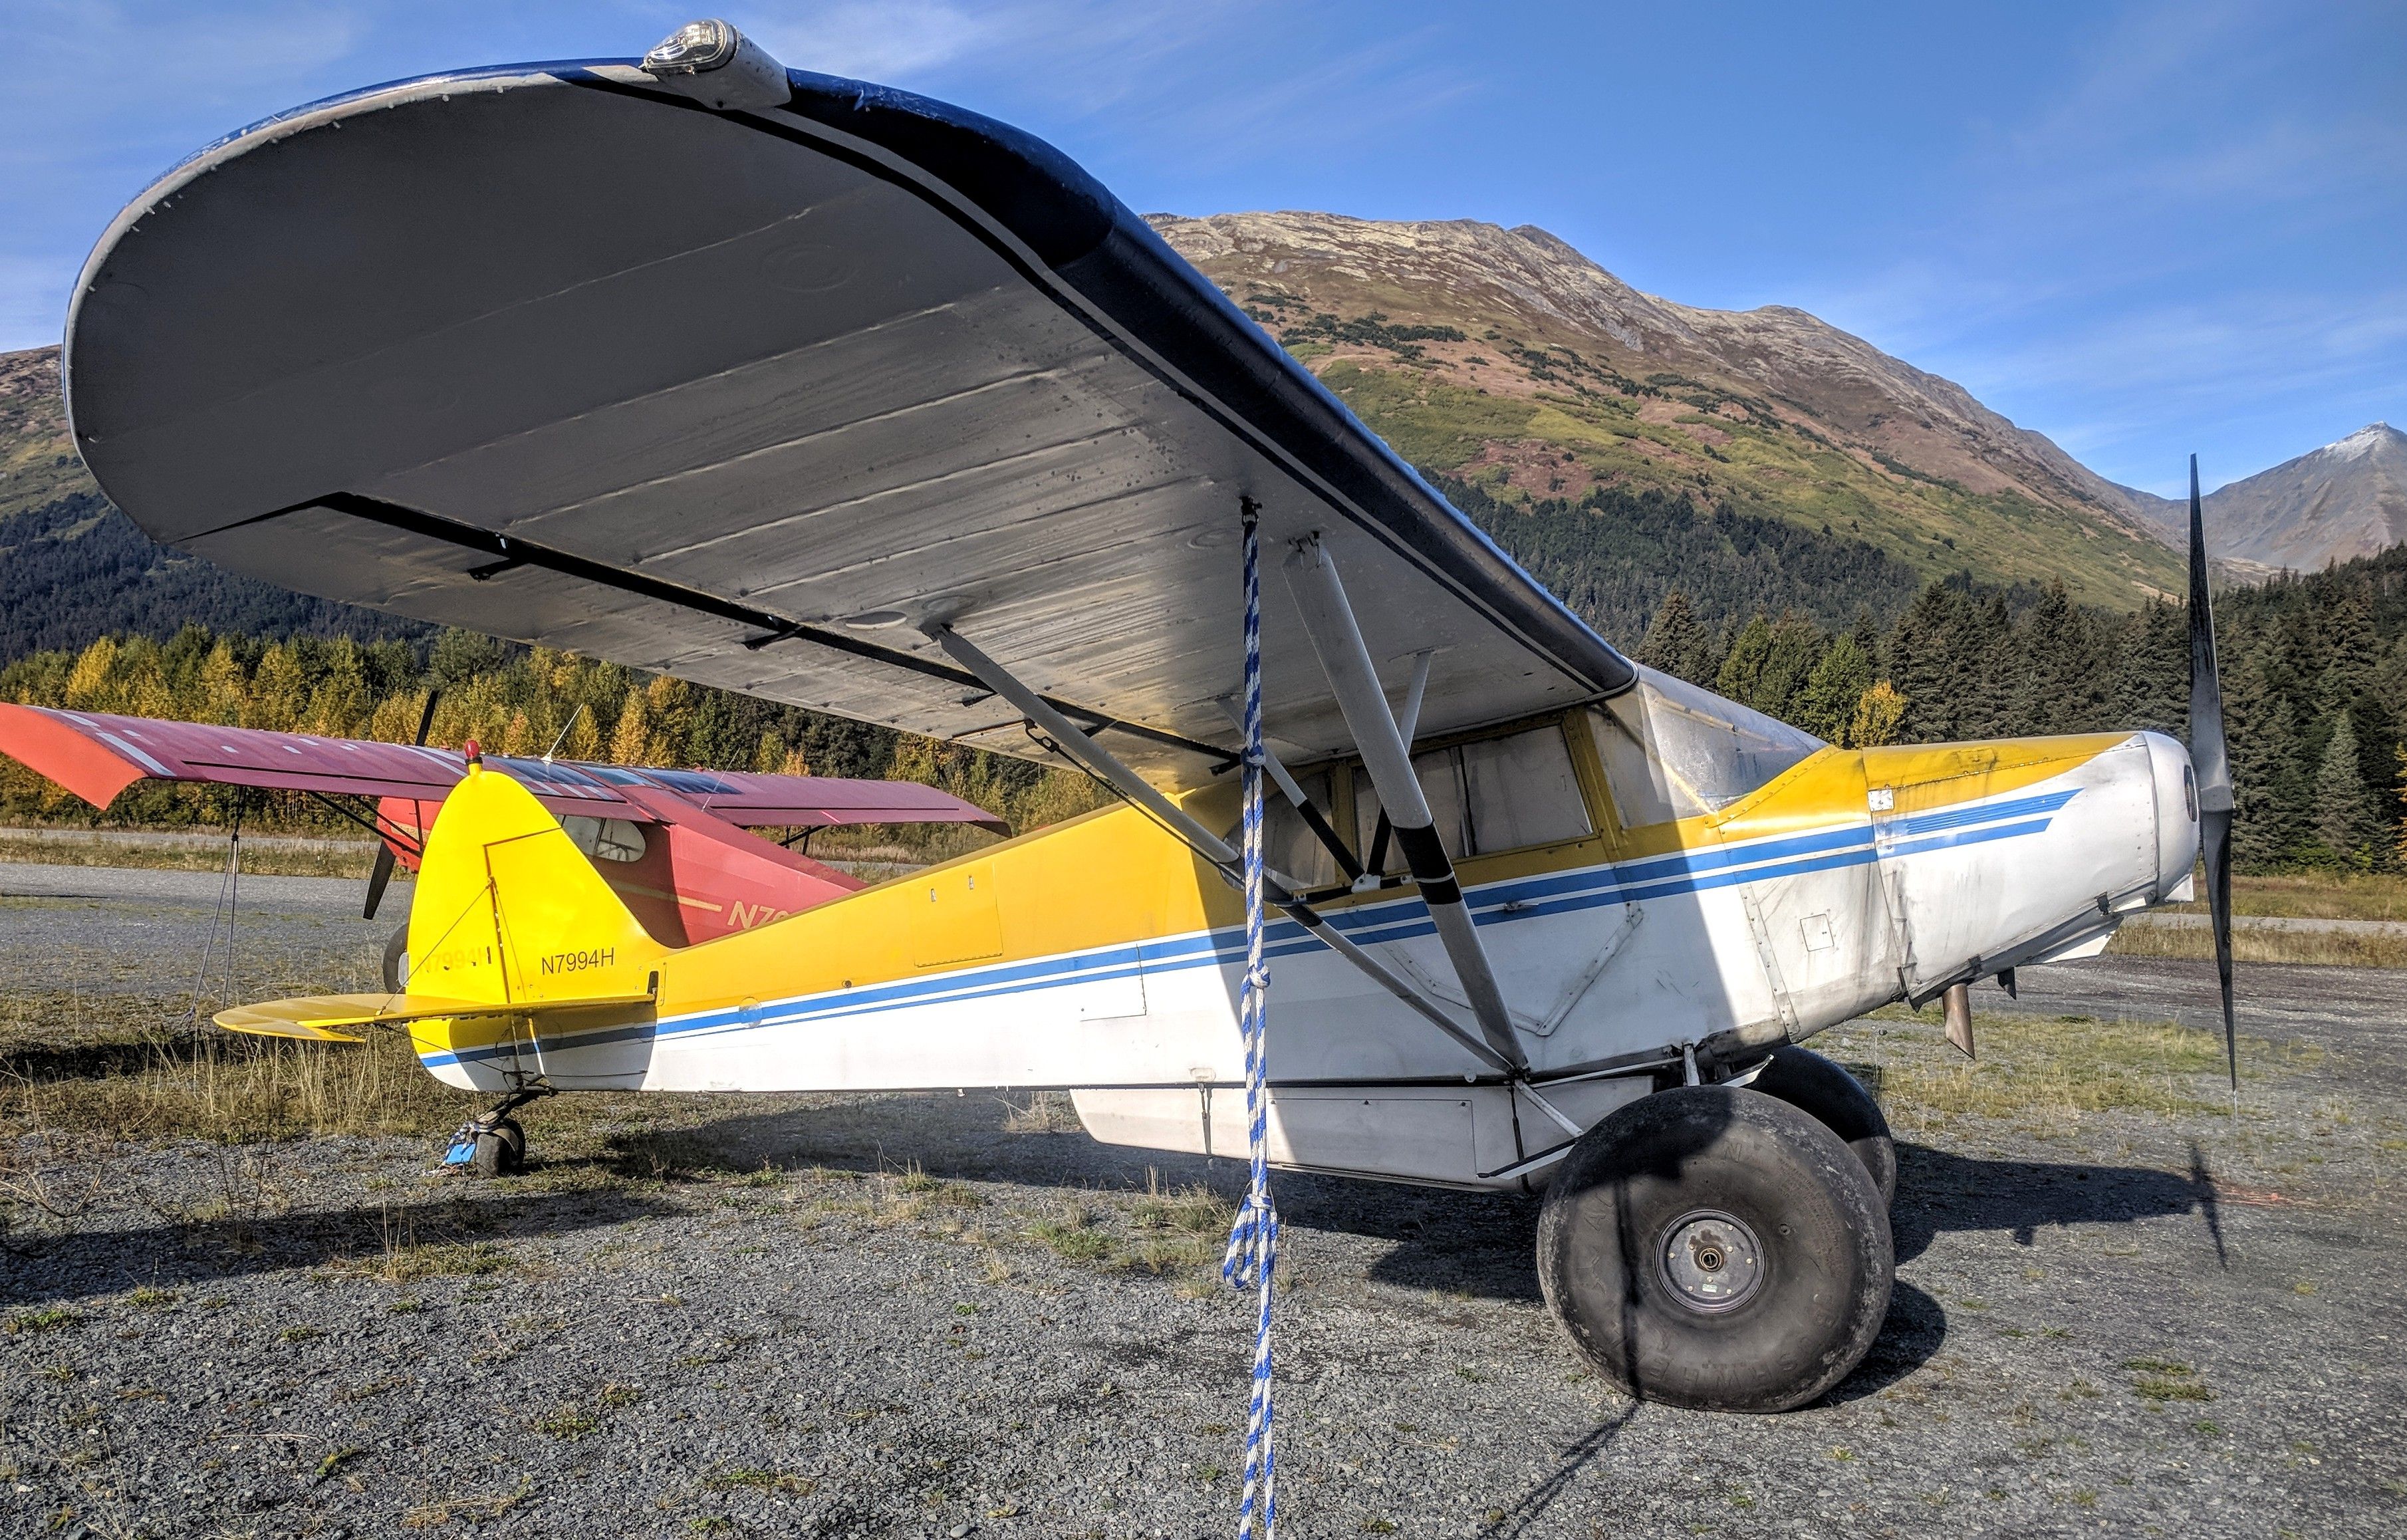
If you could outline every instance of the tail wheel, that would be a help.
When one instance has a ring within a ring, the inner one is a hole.
[[[406,922],[392,933],[384,948],[382,962],[382,979],[388,993],[405,993],[409,971],[408,940],[408,926]]]
[[[468,1164],[473,1176],[483,1177],[496,1176],[515,1172],[523,1162],[526,1142],[522,1127],[515,1119],[505,1118],[476,1132],[474,1152]]]
[[[1892,1284],[1893,1258],[1886,1208],[1861,1162],[1825,1126],[1785,1102],[1746,1089],[1701,1085],[1656,1093],[1622,1108],[1586,1134],[1562,1162],[1545,1198],[1536,1240],[1540,1278],[1550,1310],[1597,1373],[1640,1399],[1706,1410],[1773,1412],[1799,1406],[1827,1392],[1859,1363],[1879,1333]]]
[[[1853,1076],[1832,1060],[1793,1044],[1777,1049],[1765,1068],[1748,1084],[1748,1088],[1788,1104],[1821,1122],[1855,1151],[1878,1189],[1884,1207],[1893,1202],[1899,1167],[1890,1131],[1877,1102]]]

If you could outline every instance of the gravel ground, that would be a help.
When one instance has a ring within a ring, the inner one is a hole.
[[[532,1168],[487,1184],[434,1172],[435,1140],[345,1136],[256,1146],[127,1145],[12,1128],[16,1174],[84,1197],[62,1218],[12,1203],[0,1283],[0,1532],[168,1535],[1226,1535],[1234,1515],[1251,1306],[1209,1284],[1221,1212],[1184,1192],[1237,1191],[1234,1166],[1106,1148],[976,1093],[961,1097],[614,1098],[596,1115],[567,1100],[531,1108]],[[1284,1176],[1278,1372],[1282,1517],[1294,1535],[2396,1534],[2407,1492],[2407,1220],[2400,1208],[2403,976],[2328,968],[2245,969],[2252,1067],[2243,1113],[1931,1114],[1902,1142],[1896,1300],[1873,1358],[1826,1403],[1779,1418],[1742,1419],[1631,1405],[1582,1373],[1545,1314],[1530,1262],[1535,1202]],[[181,1012],[212,900],[133,873],[58,899],[0,898],[0,1003],[78,988]],[[358,921],[355,884],[328,881],[246,904],[241,978],[336,985],[368,974],[392,920]],[[2024,973],[2020,1002],[1981,991],[1985,1012],[2207,1022],[2213,984],[2198,964],[2120,958]],[[1876,1067],[1940,1064],[1933,1025],[1891,1020],[1830,1034],[1817,1047]],[[1989,1014],[1979,1077],[2014,1061],[2018,1022]]]

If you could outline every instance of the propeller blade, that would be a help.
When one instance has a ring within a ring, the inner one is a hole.
[[[369,879],[363,918],[371,920],[375,918],[395,865],[395,852],[391,843],[380,843]]]
[[[2227,1060],[2232,1091],[2237,1093],[2229,861],[2234,803],[2215,653],[2197,456],[2190,456],[2189,595],[2190,684],[2189,738],[2227,1042]]]

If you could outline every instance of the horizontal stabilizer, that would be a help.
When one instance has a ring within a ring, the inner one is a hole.
[[[592,997],[507,1005],[462,999],[404,994],[363,993],[299,997],[235,1007],[218,1013],[213,1020],[220,1028],[245,1034],[330,1042],[355,1042],[363,1040],[335,1028],[404,1023],[425,1019],[484,1016],[529,1017],[572,1010],[650,1004],[651,995]]]

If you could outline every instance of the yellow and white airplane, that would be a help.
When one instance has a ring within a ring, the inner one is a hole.
[[[880,87],[786,70],[722,23],[699,23],[645,59],[502,66],[409,80],[298,108],[207,147],[135,200],[89,259],[68,323],[67,394],[77,443],[109,495],[156,536],[227,567],[328,596],[1091,771],[1122,804],[734,935],[677,948],[649,937],[533,795],[498,770],[471,773],[433,826],[413,901],[406,994],[273,1002],[221,1017],[232,1029],[337,1038],[370,1022],[404,1022],[432,1074],[505,1098],[460,1146],[491,1169],[523,1148],[509,1109],[543,1091],[1066,1088],[1100,1140],[1220,1155],[1246,1150],[1238,791],[1247,563],[1265,551],[1260,647],[1271,895],[1267,1151],[1282,1166],[1467,1188],[1545,1189],[1540,1270],[1557,1317],[1599,1371],[1644,1396],[1698,1406],[1775,1410],[1820,1396],[1871,1347],[1888,1299],[1893,1156],[1877,1106],[1839,1067],[1794,1045],[1871,1008],[2102,948],[2123,916],[2186,891],[2205,809],[2215,875],[2229,803],[2215,714],[2211,763],[2148,732],[1849,751],[1628,662],[1524,574],[1110,193],[1050,147],[973,113]]]

